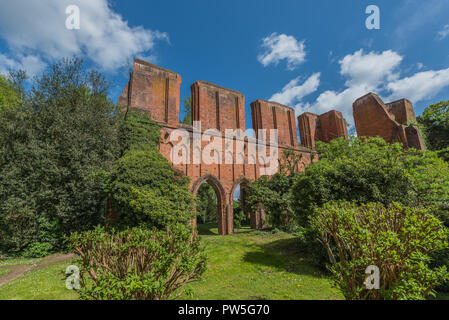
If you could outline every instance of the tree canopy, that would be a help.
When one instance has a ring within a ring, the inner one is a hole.
[[[424,129],[426,137],[426,145],[430,150],[441,151],[440,154],[446,161],[449,161],[449,101],[442,101],[431,105],[425,109],[422,115],[418,117],[418,121]]]

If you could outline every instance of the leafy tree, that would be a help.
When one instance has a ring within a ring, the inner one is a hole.
[[[294,210],[293,206],[291,188],[294,181],[294,176],[288,176],[278,173],[271,177],[263,176],[257,180],[249,184],[247,188],[246,201],[247,209],[251,212],[255,212],[261,203],[264,207],[268,223],[273,227],[284,229],[291,229],[295,227]]]
[[[73,233],[69,239],[71,249],[80,257],[80,287],[78,291],[82,300],[160,300],[175,299],[183,293],[183,287],[188,283],[199,279],[206,269],[206,257],[197,235],[184,225],[174,225],[165,230],[133,228],[120,231],[110,230],[106,232],[103,227],[98,227],[94,230],[82,233]]]
[[[305,166],[306,164],[303,159],[303,154],[298,152],[293,149],[287,149],[283,151],[282,158],[280,162],[280,170],[279,170],[281,174],[291,176],[295,175],[301,171]],[[312,156],[312,160],[314,156],[314,154],[313,153]]]
[[[106,181],[105,173],[109,171],[118,156],[119,146],[117,135],[119,119],[116,106],[107,98],[107,83],[99,73],[86,71],[80,59],[65,59],[49,67],[47,71],[32,82],[31,88],[22,96],[23,100],[13,109],[4,107],[0,112],[0,203],[0,252],[11,254],[23,253],[29,255],[46,254],[62,247],[62,237],[74,230],[86,230],[104,220],[105,206],[104,185]]]
[[[430,254],[448,248],[447,238],[449,234],[448,230],[442,226],[441,222],[431,214],[430,210],[415,209],[404,207],[396,203],[386,207],[378,203],[371,203],[359,206],[354,203],[342,202],[332,202],[326,204],[311,217],[311,225],[319,235],[319,240],[327,252],[332,263],[331,269],[336,285],[340,288],[347,299],[423,299],[430,294],[434,294],[433,289],[438,285],[449,279],[449,274],[446,267],[430,268]],[[368,290],[366,286],[365,271],[367,267],[372,265],[376,266],[379,270],[380,290]]]
[[[429,150],[440,151],[442,157],[447,161],[449,161],[449,101],[441,101],[441,102],[431,105],[425,109],[422,115],[418,117],[419,123],[423,126],[426,137],[426,144]]]
[[[0,110],[6,108],[12,108],[16,107],[19,103],[20,101],[20,97],[18,92],[11,82],[7,78],[2,75],[0,75]]]
[[[294,215],[293,199],[291,190],[296,177],[299,172],[304,169],[305,163],[302,154],[298,153],[292,149],[288,149],[283,151],[280,163],[280,172],[271,177],[263,176],[256,181],[250,184],[246,189],[247,194],[246,205],[250,211],[256,211],[262,203],[265,210],[269,224],[273,227],[291,231],[297,229],[298,222]]]
[[[199,216],[199,223],[217,223],[217,210],[218,206],[217,197],[213,188],[210,184],[204,183],[199,187],[197,194],[197,213]]]
[[[234,200],[233,203],[233,211],[234,221],[234,225],[237,230],[241,229],[243,225],[248,224],[249,224],[249,220],[242,207],[241,204],[240,200]]]
[[[119,131],[121,137],[120,141],[122,156],[115,164],[109,176],[109,182],[106,187],[110,202],[119,215],[112,223],[123,228],[135,226],[155,227],[162,228],[175,223],[188,223],[194,216],[194,199],[189,190],[189,178],[173,169],[170,163],[160,153],[157,147],[159,142],[160,132],[159,126],[144,113],[130,110],[127,115],[127,119],[121,126]]]
[[[180,122],[184,124],[192,125],[192,101],[191,96],[187,96],[189,97],[182,99],[183,105],[184,103],[184,108],[186,113],[184,119]]]
[[[328,144],[320,143],[316,146],[320,161],[313,163],[306,167],[304,172],[297,175],[292,190],[295,214],[303,223],[307,225],[307,217],[313,213],[316,207],[321,207],[326,203],[333,200],[340,200],[355,201],[360,204],[371,202],[377,202],[388,205],[395,201],[412,207],[421,206],[436,208],[436,214],[447,215],[447,208],[449,201],[449,166],[432,152],[422,152],[414,150],[404,150],[400,144],[389,144],[380,138],[371,138],[367,139],[353,138],[347,140],[340,138],[332,141]]]
[[[308,252],[317,266],[323,267],[328,259],[325,251],[321,249],[316,241],[317,235],[309,226],[309,218],[327,203],[338,200],[354,201],[358,204],[377,202],[387,206],[393,202],[412,207],[425,207],[431,209],[433,214],[445,222],[449,221],[449,166],[433,152],[428,151],[404,150],[400,144],[389,144],[380,138],[372,138],[366,139],[352,138],[348,140],[336,139],[328,144],[318,143],[317,148],[320,160],[307,166],[304,172],[299,173],[295,178],[291,191],[294,216],[302,227],[298,239],[302,250]],[[444,252],[438,252],[431,256],[440,261],[438,265],[449,263]]]

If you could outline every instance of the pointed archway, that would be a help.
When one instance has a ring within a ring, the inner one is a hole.
[[[201,177],[193,183],[191,190],[192,194],[196,197],[199,189],[204,183],[209,183],[215,191],[217,198],[217,202],[218,228],[219,234],[223,235],[232,234],[233,232],[233,222],[232,211],[224,189],[222,185],[218,179],[212,175],[208,174]]]

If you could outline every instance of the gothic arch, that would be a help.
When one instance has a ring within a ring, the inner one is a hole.
[[[246,177],[242,176],[243,177],[238,178],[234,183],[231,190],[230,194],[230,198],[229,199],[231,203],[232,203],[235,190],[237,187],[238,186],[242,184],[245,185],[249,184],[250,180],[249,181]]]
[[[234,194],[236,189],[240,184],[240,204],[243,211],[245,215],[246,215],[251,221],[252,217],[246,207],[246,194],[245,189],[242,189],[242,186],[247,186],[250,182],[250,180],[244,176],[242,176],[236,180],[233,184],[229,197],[230,208],[231,207],[233,211],[234,209]]]
[[[191,189],[192,194],[196,197],[198,190],[203,183],[209,183],[212,187],[217,195],[218,211],[218,230],[221,235],[232,234],[233,230],[233,224],[232,213],[230,210],[229,202],[227,198],[227,195],[220,181],[214,175],[208,174],[201,177],[194,182]]]

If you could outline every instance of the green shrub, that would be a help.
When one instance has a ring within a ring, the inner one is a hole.
[[[249,224],[249,220],[247,216],[243,210],[241,206],[241,202],[238,200],[234,200],[233,203],[234,228],[238,230],[241,229],[243,225],[247,225]]]
[[[20,102],[20,95],[17,89],[13,87],[13,83],[2,75],[0,75],[0,110],[2,109],[11,108],[15,108]]]
[[[217,209],[218,207],[217,197],[215,192],[212,186],[208,183],[204,183],[199,187],[196,198],[196,208],[199,219],[197,222],[200,224],[205,223],[217,223],[218,219]]]
[[[122,156],[115,164],[109,175],[109,182],[106,187],[106,191],[109,195],[109,199],[114,209],[118,214],[118,218],[111,221],[115,226],[123,228],[137,226],[164,228],[169,225],[176,223],[189,223],[194,216],[195,201],[189,190],[189,178],[183,174],[173,169],[169,161],[162,156],[157,147],[160,133],[159,126],[144,113],[130,111],[127,115],[127,124],[122,126],[122,131],[126,132],[127,139],[123,139],[121,144],[124,152]]]
[[[27,247],[23,253],[23,256],[27,258],[37,258],[46,256],[53,252],[54,248],[54,247],[51,243],[45,242],[43,243],[39,242],[35,242],[33,243],[32,243]]]
[[[160,128],[158,124],[150,119],[149,115],[139,110],[130,109],[126,113],[126,119],[120,123],[119,130],[119,142],[122,156],[127,150],[145,150],[149,148],[156,148],[160,141]]]
[[[331,269],[336,284],[343,292],[347,299],[423,299],[430,294],[434,293],[433,289],[438,285],[448,280],[449,276],[446,267],[442,267],[431,269],[429,265],[431,261],[430,254],[448,248],[447,238],[449,234],[447,229],[443,227],[440,221],[432,215],[430,210],[415,209],[404,207],[396,203],[386,207],[378,203],[372,203],[359,206],[354,203],[342,202],[327,203],[321,208],[316,210],[315,214],[311,219],[311,226],[319,235],[318,239],[326,250],[332,263]],[[370,264],[378,267],[380,271],[380,290],[367,290],[364,284],[365,278],[365,270]]]
[[[408,206],[425,206],[435,208],[435,214],[445,215],[449,212],[446,207],[449,200],[449,165],[443,161],[433,152],[419,152],[415,150],[404,151],[400,144],[388,144],[382,138],[354,139],[347,140],[340,138],[332,141],[328,144],[319,143],[317,148],[320,160],[307,166],[304,172],[297,174],[292,190],[294,212],[303,225],[308,225],[307,217],[313,213],[314,209],[322,206],[329,201],[338,200],[356,201],[358,203],[378,202],[388,205],[395,201]]]
[[[73,233],[69,239],[73,251],[81,258],[80,277],[80,287],[79,291],[81,299],[91,300],[150,300],[173,299],[179,297],[185,284],[199,279],[206,267],[206,258],[198,237],[192,233],[192,229],[182,225],[177,225],[165,230],[134,228],[121,231],[105,231],[102,227],[98,227],[94,230],[83,233]]]
[[[294,176],[287,176],[279,173],[270,177],[264,176],[249,184],[246,189],[247,194],[245,203],[249,211],[255,211],[259,208],[259,204],[263,204],[266,214],[268,224],[272,227],[279,228],[283,230],[289,230],[295,227],[297,222],[293,214],[291,187],[294,180]]]
[[[29,89],[20,95],[22,99],[12,108],[0,108],[0,252],[10,255],[19,255],[33,243],[51,243],[57,251],[63,248],[63,236],[75,230],[86,230],[104,221],[105,215],[105,198],[104,187],[106,175],[119,155],[119,147],[117,135],[120,120],[115,105],[106,97],[107,87],[102,76],[94,72],[85,70],[81,61],[76,59],[64,60],[48,68],[43,74],[32,81]],[[0,103],[11,100],[0,98]]]
[[[418,121],[421,127],[422,126],[425,133],[426,146],[431,150],[437,151],[442,150],[445,151],[439,152],[440,156],[447,161],[449,161],[449,101],[442,101],[429,106],[423,111],[422,115],[418,117]]]

